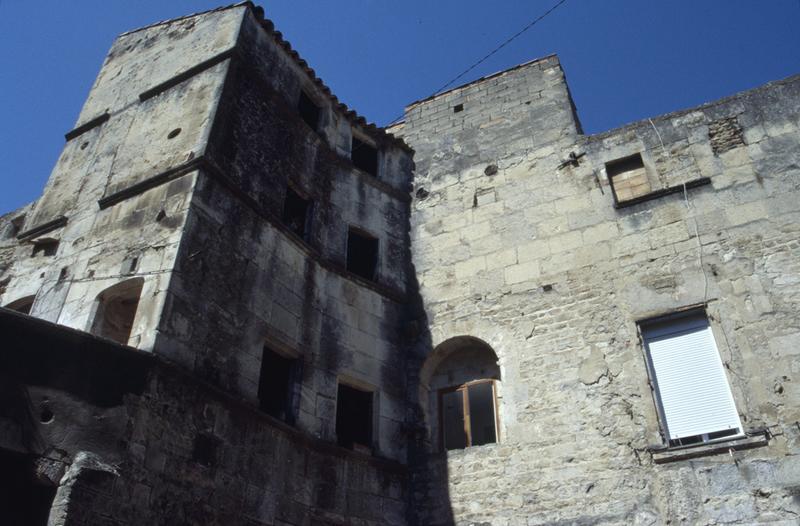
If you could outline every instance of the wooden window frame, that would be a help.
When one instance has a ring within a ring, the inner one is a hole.
[[[465,448],[473,447],[472,440],[471,420],[469,408],[469,388],[476,385],[490,383],[492,387],[492,395],[495,431],[495,443],[499,443],[500,439],[500,430],[497,397],[497,380],[490,378],[470,381],[456,386],[440,389],[437,396],[438,400],[439,442],[441,447],[441,451],[450,451],[446,448],[445,437],[444,417],[443,404],[443,395],[458,391],[462,392],[462,401],[463,421],[465,436]]]

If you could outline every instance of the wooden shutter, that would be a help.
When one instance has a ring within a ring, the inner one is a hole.
[[[729,386],[722,362],[707,320],[703,312],[642,326],[642,330],[665,426],[669,440],[705,435],[723,431],[736,430],[736,435],[741,434],[741,424]]]

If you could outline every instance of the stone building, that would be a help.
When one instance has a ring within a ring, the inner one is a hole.
[[[800,318],[800,257],[800,76],[692,109],[653,118],[594,136],[583,134],[558,58],[545,57],[409,105],[402,123],[383,131],[342,105],[255,6],[247,2],[126,32],[113,44],[40,200],[1,218],[0,321],[4,342],[0,358],[0,505],[7,524],[169,524],[309,525],[314,524],[796,524],[800,513]]]

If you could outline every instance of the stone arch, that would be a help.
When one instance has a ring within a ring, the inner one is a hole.
[[[433,449],[453,449],[497,441],[499,426],[497,416],[496,385],[502,379],[497,355],[491,346],[481,339],[471,336],[458,336],[449,339],[436,346],[421,368],[419,394]],[[459,445],[459,440],[445,440],[448,426],[453,430],[452,410],[454,405],[463,404],[461,416],[465,432],[463,447]],[[482,437],[472,431],[473,423],[478,423],[478,417],[485,431]],[[480,407],[476,406],[476,401],[480,401]]]
[[[6,309],[13,310],[25,314],[30,314],[35,299],[35,295],[30,295],[18,299],[10,303],[5,306]]]
[[[95,312],[90,331],[94,334],[118,342],[126,346],[131,335],[144,281],[144,278],[132,278],[116,284],[104,290],[96,297]]]

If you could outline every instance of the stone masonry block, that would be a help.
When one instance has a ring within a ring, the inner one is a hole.
[[[555,253],[571,250],[578,247],[582,244],[582,236],[580,231],[573,231],[551,237],[548,241],[550,252]]]
[[[550,253],[550,248],[547,240],[541,239],[543,240],[535,240],[518,247],[517,251],[519,263],[547,257]]]
[[[505,270],[505,280],[506,284],[511,285],[523,282],[537,279],[540,275],[540,266],[538,261],[531,261],[519,264],[508,267]]]
[[[736,226],[755,221],[767,219],[769,215],[766,204],[762,201],[757,201],[744,204],[726,210],[725,213],[731,225]]]
[[[599,243],[600,242],[615,238],[619,235],[619,230],[616,223],[617,222],[609,221],[586,228],[583,232],[583,242],[587,244]]]
[[[486,255],[486,268],[490,270],[492,269],[503,268],[517,264],[517,249],[514,248]]]
[[[455,274],[457,279],[463,279],[472,276],[481,271],[486,269],[486,257],[481,256],[464,261],[455,264]]]

